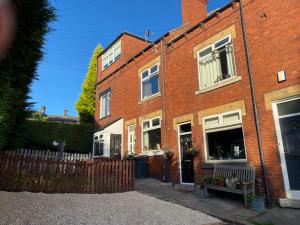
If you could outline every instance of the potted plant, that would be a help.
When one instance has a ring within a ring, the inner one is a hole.
[[[225,183],[226,181],[226,186],[233,189],[236,189],[237,181],[238,183],[238,178],[235,176],[231,176],[227,178],[226,179]]]
[[[209,185],[213,183],[213,177],[211,176],[204,176],[203,181],[203,182],[205,185]]]
[[[252,194],[248,194],[247,199],[248,202],[248,206],[252,209],[256,211],[261,212],[265,211],[266,207],[265,209],[265,197],[261,196],[255,196],[255,194],[251,193]]]
[[[170,150],[165,150],[164,153],[165,158],[169,160],[173,158],[174,154],[174,152]]]
[[[213,181],[214,185],[223,187],[227,184],[225,182],[226,178],[223,176],[218,176],[214,178]]]
[[[198,154],[198,149],[193,147],[189,147],[191,148],[186,149],[186,151],[185,151],[187,155],[194,157],[194,156]]]
[[[199,200],[203,200],[207,198],[208,196],[207,189],[204,182],[203,181],[199,183],[196,183],[195,185],[194,192],[196,196]]]

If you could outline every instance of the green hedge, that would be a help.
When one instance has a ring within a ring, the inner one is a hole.
[[[25,141],[26,143],[24,147],[26,148],[44,150],[44,149],[57,150],[52,144],[54,140],[65,140],[66,145],[65,148],[65,152],[82,153],[87,153],[91,152],[92,146],[92,134],[94,129],[94,125],[90,124],[72,124],[56,123],[46,122],[32,121],[28,121],[28,124],[25,137]]]

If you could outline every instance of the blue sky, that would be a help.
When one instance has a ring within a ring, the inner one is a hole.
[[[81,85],[84,79],[92,52],[95,46],[99,43],[105,48],[120,32],[127,31],[144,37],[144,32],[148,29],[153,33],[150,39],[155,40],[163,34],[181,24],[181,0],[152,0],[151,2],[138,0],[117,0],[111,1],[89,0],[49,0],[57,10],[58,20],[50,25],[55,30],[47,35],[44,49],[45,55],[38,68],[38,76],[39,80],[33,82],[31,95],[33,103],[35,101],[35,109],[39,109],[43,105],[47,107],[46,114],[63,114],[64,107],[67,107],[70,115],[78,115],[74,105],[81,91]],[[231,1],[229,0],[209,0],[208,11],[221,7]]]

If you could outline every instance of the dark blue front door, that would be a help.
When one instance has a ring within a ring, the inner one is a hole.
[[[186,150],[192,147],[192,135],[190,134],[180,135],[180,141],[181,159],[181,169],[182,179],[182,183],[194,183],[194,170],[193,157],[186,154]]]
[[[292,116],[284,117],[279,119],[281,132],[284,151],[285,158],[289,181],[291,191],[292,190],[300,190],[300,115],[294,115],[296,116],[290,115]]]

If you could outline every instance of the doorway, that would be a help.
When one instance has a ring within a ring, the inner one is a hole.
[[[273,103],[273,110],[275,121],[276,129],[282,169],[286,194],[288,199],[293,199],[300,200],[300,97],[296,97],[291,99]]]
[[[178,125],[178,139],[179,153],[180,169],[180,173],[181,183],[184,184],[194,184],[194,168],[193,157],[187,154],[186,155],[186,150],[192,147],[192,135],[191,124],[192,123],[188,122],[187,123],[183,123]]]

